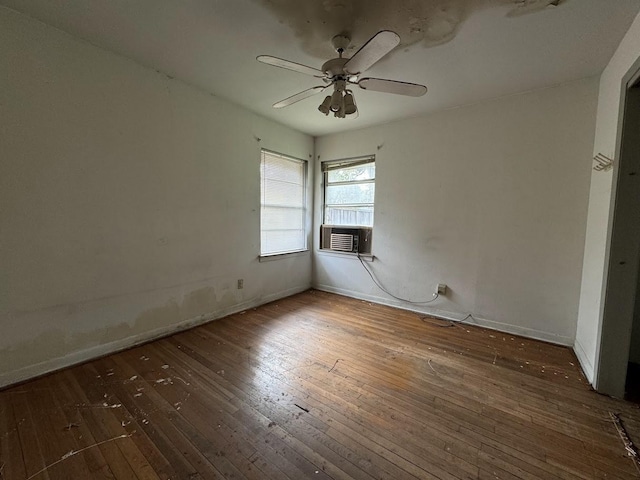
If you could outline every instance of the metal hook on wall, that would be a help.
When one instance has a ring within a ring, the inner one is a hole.
[[[614,160],[599,152],[593,159],[596,163],[593,168],[596,171],[606,171],[610,170],[613,166],[613,162]]]

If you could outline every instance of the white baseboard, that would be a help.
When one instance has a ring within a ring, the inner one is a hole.
[[[315,285],[313,288],[324,291],[362,300],[366,300],[377,303],[427,315],[446,320],[457,322],[464,320],[467,314],[456,313],[425,306],[409,305],[406,303],[372,295],[363,294],[359,292],[348,290],[327,285]],[[574,345],[574,338],[559,335],[548,332],[503,323],[473,315],[473,320],[468,322],[469,324],[483,327],[509,334],[512,334],[559,345],[573,347]]]
[[[590,384],[593,385],[594,379],[594,373],[595,373],[593,365],[589,359],[584,349],[578,340],[576,339],[574,343],[573,349],[576,356],[579,362],[585,376]]]
[[[301,286],[278,292],[213,312],[198,316],[179,323],[149,331],[135,336],[125,338],[79,351],[74,352],[64,356],[55,358],[0,374],[0,388],[6,387],[65,368],[149,342],[164,337],[246,310],[308,290],[311,285]]]

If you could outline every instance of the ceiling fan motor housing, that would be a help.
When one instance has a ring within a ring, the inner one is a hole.
[[[324,63],[321,69],[323,72],[332,78],[342,76],[344,76],[344,66],[349,59],[347,58],[334,58]]]

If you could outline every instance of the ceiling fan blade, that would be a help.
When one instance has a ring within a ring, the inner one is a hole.
[[[360,87],[366,90],[397,94],[416,97],[424,95],[427,91],[427,86],[405,82],[374,78],[363,78],[357,83]]]
[[[375,35],[365,44],[348,60],[344,66],[344,71],[353,74],[358,74],[363,72],[369,68],[384,56],[396,47],[400,42],[400,38],[395,32],[384,30],[379,32]]]
[[[311,67],[293,62],[276,57],[264,55],[260,55],[255,59],[263,63],[309,75],[321,78],[325,77],[325,74],[321,71],[312,67]]]
[[[314,95],[321,92],[331,85],[326,86],[315,86],[291,96],[274,104],[273,103],[273,108],[279,109],[290,105],[304,99]]]

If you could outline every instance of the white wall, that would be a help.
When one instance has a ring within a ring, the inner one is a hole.
[[[591,177],[586,238],[578,322],[576,334],[575,351],[590,382],[595,382],[595,367],[597,363],[597,351],[600,340],[607,248],[607,240],[613,175],[611,171],[603,173],[593,171]],[[623,77],[640,56],[640,17],[638,15],[600,78],[594,149],[594,154],[602,153],[612,158],[616,156],[616,143],[618,135],[618,121],[620,109],[621,87]]]
[[[0,386],[171,331],[178,327],[216,317],[310,287],[311,253],[259,264],[259,146],[307,159],[313,154],[313,139],[250,113],[223,100],[90,45],[5,8],[0,11],[0,174]],[[235,289],[238,278],[244,278],[244,290]]]
[[[314,285],[319,288],[432,313],[451,318],[463,318],[469,313],[488,327],[573,346],[578,308],[597,97],[597,79],[591,78],[551,88],[357,131],[323,137],[316,140],[316,205],[321,205],[320,161],[372,154],[377,154],[376,200],[373,243],[375,261],[369,264],[383,284],[397,295],[414,300],[430,299],[437,283],[448,283],[451,294],[421,308],[394,300],[377,289],[356,259],[321,253],[314,256]],[[317,249],[319,228],[314,228],[314,243]],[[315,226],[322,222],[318,207]]]

